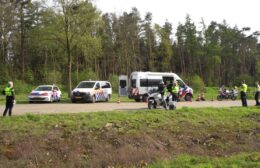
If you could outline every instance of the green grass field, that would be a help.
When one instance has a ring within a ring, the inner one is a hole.
[[[238,168],[256,168],[260,167],[260,152],[254,152],[252,153],[244,153],[232,155],[231,156],[221,157],[216,158],[212,157],[190,156],[192,155],[181,155],[171,160],[159,161],[159,162],[149,166],[147,167],[152,168],[181,168],[185,167],[190,168]]]
[[[0,118],[0,165],[7,167],[28,167],[29,164],[33,167],[51,167],[59,165],[59,167],[100,167],[104,166],[127,167],[140,167],[144,166],[153,167],[193,167],[258,167],[260,162],[260,148],[259,144],[260,134],[260,115],[259,108],[255,107],[246,108],[236,107],[234,108],[202,108],[198,109],[188,108],[184,108],[173,111],[155,110],[149,111],[149,110],[125,112],[111,112],[89,113],[69,114],[35,115],[29,114],[21,116],[16,116],[4,118]]]

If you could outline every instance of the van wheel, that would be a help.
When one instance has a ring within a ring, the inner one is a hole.
[[[94,96],[96,95],[92,96],[92,101],[90,102],[95,103],[96,101],[96,97]]]
[[[190,94],[186,94],[185,97],[185,101],[191,101],[192,99],[192,95]]]
[[[140,99],[135,99],[136,102],[140,102]]]
[[[147,93],[146,95],[143,95],[143,99],[142,100],[143,102],[147,102],[148,97]]]

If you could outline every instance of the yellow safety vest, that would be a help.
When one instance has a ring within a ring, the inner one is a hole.
[[[258,85],[256,85],[256,91],[259,91],[260,93],[260,86]]]
[[[242,91],[246,93],[247,91],[247,85],[246,84],[242,84],[241,88],[241,92]]]
[[[12,96],[13,88],[9,87],[6,87],[4,91],[5,91],[5,95],[8,96]]]
[[[172,89],[172,93],[178,93],[179,91],[179,86],[177,85],[175,86],[173,86]]]

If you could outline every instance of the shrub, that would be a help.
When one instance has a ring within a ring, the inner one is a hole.
[[[57,85],[62,83],[62,76],[61,72],[57,71],[52,71],[48,73],[48,76],[47,74],[45,78],[46,84],[57,84]]]
[[[99,80],[99,78],[97,74],[91,70],[87,70],[83,71],[78,73],[78,75],[75,71],[72,75],[72,82],[73,86],[76,86],[80,81],[89,80],[89,79],[94,80]]]
[[[247,85],[251,86],[254,85],[254,78],[251,76],[244,74],[242,75],[241,75],[236,79],[236,83],[239,87],[241,85],[241,81],[244,80],[245,80]]]
[[[16,81],[12,81],[14,82],[14,87],[16,95],[17,94],[21,94],[21,93],[23,94],[31,92],[32,89],[34,89],[34,86],[31,85],[24,82],[20,80],[14,80]]]
[[[192,77],[191,84],[192,87],[195,91],[202,92],[205,87],[205,86],[204,82],[200,76],[196,75],[195,75]]]
[[[116,75],[112,74],[110,75],[109,76],[108,81],[111,83],[114,94],[116,92],[118,92],[119,82],[119,77]]]

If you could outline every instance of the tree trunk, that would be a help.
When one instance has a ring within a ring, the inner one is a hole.
[[[68,95],[69,99],[70,98],[72,89],[71,72],[72,61],[71,58],[71,51],[70,47],[69,34],[68,35],[69,29],[69,22],[68,18],[69,19],[67,15],[65,14],[65,26],[66,42],[67,58],[68,58],[67,67],[68,78],[67,79]]]
[[[20,50],[21,62],[22,66],[21,64],[22,68],[21,66],[22,70],[22,80],[24,80],[25,70],[25,58],[24,51],[25,35],[24,25],[24,21],[23,6],[24,8],[23,2],[20,7],[20,27],[21,25],[20,29],[21,33],[20,34],[21,38],[20,36],[20,48],[21,46]]]

